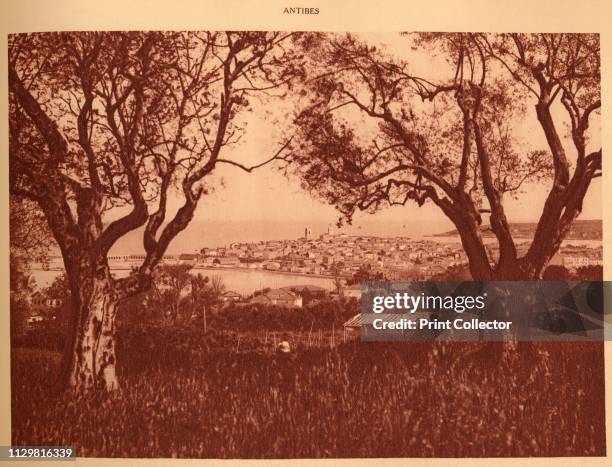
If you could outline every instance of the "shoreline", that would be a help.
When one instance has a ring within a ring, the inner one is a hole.
[[[224,267],[214,267],[194,266],[192,270],[222,271],[233,271],[256,272],[264,272],[279,275],[289,276],[308,277],[320,278],[333,280],[335,276],[329,275],[283,271],[272,270],[261,268]],[[65,268],[55,268],[43,269],[37,268],[31,270],[34,272],[63,272]],[[118,271],[130,271],[131,267],[111,267],[111,272]],[[349,276],[340,276],[342,278]]]
[[[305,273],[285,271],[272,270],[261,268],[253,268],[231,267],[202,267],[194,266],[193,270],[202,270],[221,271],[225,270],[230,271],[243,271],[247,272],[251,271],[256,272],[265,272],[280,275],[302,276],[307,277],[326,278],[331,280],[335,279],[333,275],[326,275],[309,273]]]

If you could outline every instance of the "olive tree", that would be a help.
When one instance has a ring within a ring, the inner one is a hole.
[[[64,361],[61,383],[80,391],[98,386],[111,390],[120,387],[116,372],[115,323],[118,303],[149,288],[152,275],[174,237],[188,226],[202,197],[211,189],[210,176],[219,164],[232,164],[250,171],[244,162],[222,158],[223,150],[239,141],[245,130],[241,114],[251,109],[250,99],[263,93],[278,94],[299,73],[290,44],[295,34],[271,32],[83,32],[71,33],[18,34],[9,37],[10,192],[38,204],[61,251],[71,292],[72,314],[71,334]],[[108,252],[122,236],[141,228],[145,259],[128,278],[116,279],[109,269]],[[181,206],[173,214],[169,208],[169,198],[178,198]]]
[[[388,205],[403,205],[409,202],[436,206],[456,226],[474,279],[538,279],[582,209],[583,201],[593,179],[601,175],[601,147],[593,147],[593,118],[600,113],[600,67],[599,36],[594,34],[520,34],[420,33],[404,35],[406,53],[399,56],[352,35],[314,35],[308,44],[310,79],[304,84],[302,104],[295,118],[297,134],[286,170],[301,179],[304,186],[339,209],[342,219],[350,220],[356,211],[374,212]],[[533,183],[549,187],[531,246],[525,254],[518,254],[504,205],[508,197],[528,195]],[[482,239],[483,215],[487,215],[498,247],[496,256],[489,253]],[[420,74],[413,71],[411,55],[422,61],[424,56],[442,58]],[[532,122],[544,141],[520,131],[525,122]]]

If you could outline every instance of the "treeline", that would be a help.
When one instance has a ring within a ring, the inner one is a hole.
[[[272,305],[255,304],[251,305],[231,305],[214,315],[211,321],[211,326],[216,329],[226,329],[241,332],[280,331],[291,331],[330,330],[333,326],[337,329],[341,328],[344,322],[359,312],[360,308],[359,300],[354,299],[327,300],[315,302],[304,308],[294,309]]]
[[[352,298],[318,301],[302,308],[288,308],[275,305],[256,304],[248,305],[232,304],[209,313],[205,326],[201,315],[194,314],[192,319],[168,320],[150,311],[147,318],[146,311],[136,308],[130,309],[127,305],[121,310],[118,319],[118,342],[142,341],[142,350],[146,355],[148,350],[159,352],[168,346],[182,348],[198,351],[225,346],[226,343],[214,342],[223,334],[250,334],[270,332],[283,333],[281,332],[304,333],[323,331],[341,330],[345,321],[359,312],[359,300]],[[18,346],[41,348],[58,351],[63,349],[68,334],[68,323],[62,319],[32,324],[25,333],[13,337],[12,344]]]

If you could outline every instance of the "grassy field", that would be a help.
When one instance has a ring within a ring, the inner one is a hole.
[[[504,353],[500,344],[434,343],[410,343],[394,344],[353,342],[335,347],[303,349],[287,358],[254,350],[232,351],[233,344],[212,350],[205,345],[186,348],[180,341],[156,349],[155,336],[149,344],[132,336],[120,346],[121,372],[124,388],[118,395],[92,394],[80,397],[50,395],[48,387],[57,372],[58,354],[50,351],[18,348],[12,354],[12,411],[13,445],[76,445],[79,456],[118,457],[247,458],[523,456],[602,456],[605,452],[603,345],[599,343],[520,344],[516,352]]]

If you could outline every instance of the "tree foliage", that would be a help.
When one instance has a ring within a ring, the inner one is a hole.
[[[221,148],[238,143],[244,132],[244,126],[238,115],[249,108],[252,96],[265,90],[272,92],[291,80],[300,71],[291,64],[292,54],[280,46],[291,39],[292,34],[274,33],[62,33],[15,35],[10,38],[10,124],[11,191],[39,203],[61,248],[65,250],[81,240],[88,240],[103,257],[117,240],[129,231],[141,226],[145,227],[143,242],[147,255],[139,272],[150,273],[174,236],[187,225],[201,196],[212,188],[203,181],[219,163],[241,164],[220,158]],[[184,198],[184,203],[172,219],[167,219],[168,197],[173,189]],[[125,207],[128,213],[115,220],[103,215],[116,207]],[[83,227],[90,215],[96,231],[85,233]]]
[[[539,277],[582,208],[582,202],[593,178],[601,175],[601,149],[589,147],[589,128],[593,115],[600,112],[600,75],[599,36],[592,34],[529,34],[419,33],[406,35],[406,47],[423,54],[442,56],[447,65],[431,67],[431,76],[421,76],[411,71],[410,58],[401,58],[349,34],[320,37],[311,50],[310,79],[305,83],[303,105],[294,120],[299,134],[285,170],[301,178],[304,186],[338,208],[343,219],[350,221],[356,211],[374,212],[388,205],[433,203],[456,225],[469,258],[472,275],[478,279]],[[550,187],[531,248],[524,257],[518,257],[504,206],[504,198],[518,195],[528,182],[547,183]],[[480,232],[485,212],[499,244],[499,257],[489,259]],[[535,116],[547,144],[541,147],[519,132],[523,120]],[[562,136],[563,123],[569,123],[569,146]],[[552,117],[558,107],[564,119]]]

